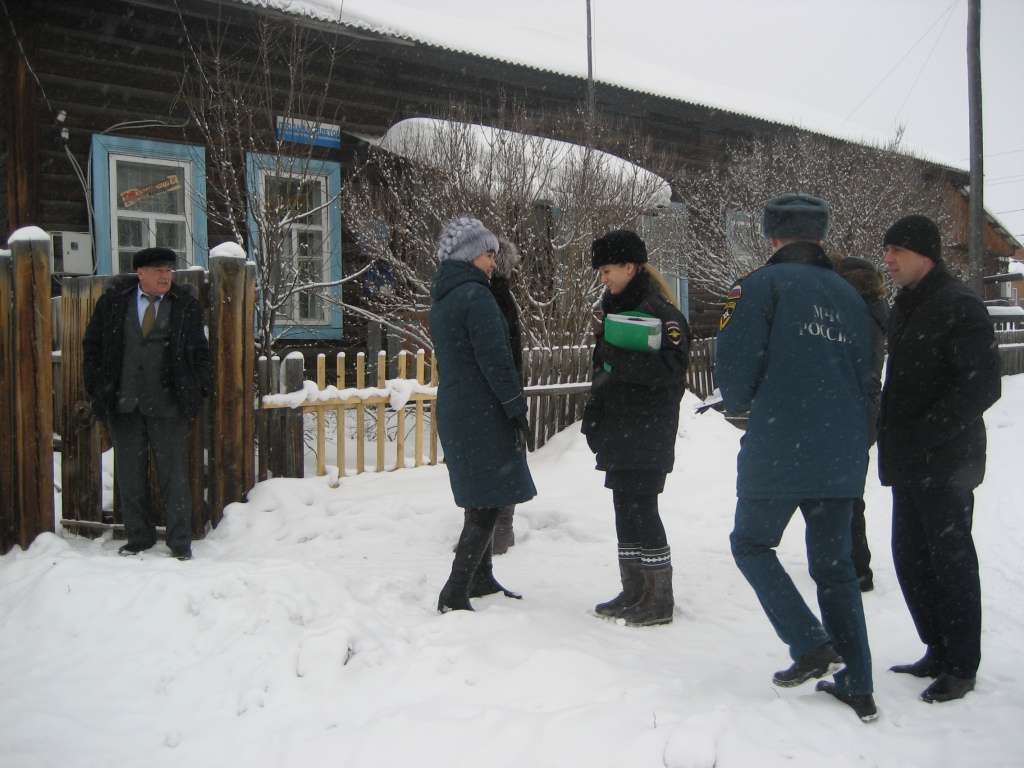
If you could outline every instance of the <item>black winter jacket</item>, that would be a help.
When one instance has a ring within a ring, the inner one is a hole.
[[[869,446],[874,445],[877,439],[877,423],[880,406],[882,384],[881,379],[885,356],[885,331],[889,309],[889,303],[882,297],[877,297],[873,299],[865,299],[870,320],[871,338],[872,342],[871,375],[868,392],[868,434]]]
[[[134,308],[139,280],[136,275],[121,275],[113,278],[96,305],[82,340],[84,385],[91,402],[92,415],[105,422],[116,407],[123,356],[125,316],[130,307]],[[170,363],[165,384],[174,391],[184,416],[189,422],[196,416],[206,395],[212,386],[212,362],[194,289],[190,286],[173,283],[162,301],[169,303],[171,332]]]
[[[601,305],[605,314],[638,311],[662,319],[662,345],[657,353],[635,352],[614,347],[603,339],[603,332],[598,332],[594,354],[592,390],[584,412],[582,429],[592,450],[597,454],[597,469],[607,471],[643,469],[668,473],[673,469],[680,401],[685,389],[691,334],[684,316],[655,289],[647,272],[639,272],[619,295],[605,294]]]
[[[891,486],[975,488],[985,478],[986,434],[982,413],[1001,397],[1001,364],[990,318],[978,296],[939,262],[912,291],[904,288],[898,293],[888,319],[887,331],[889,356],[879,418],[879,471],[882,484]]]

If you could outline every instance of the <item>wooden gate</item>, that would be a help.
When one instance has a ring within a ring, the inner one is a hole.
[[[40,532],[54,530],[53,423],[61,423],[61,496],[60,525],[77,532],[123,529],[116,494],[112,516],[102,510],[101,455],[110,445],[103,426],[92,418],[82,379],[82,337],[107,277],[64,278],[60,303],[59,351],[51,354],[50,241],[47,234],[32,227],[25,238],[12,237],[12,256],[0,258],[0,361],[3,365],[0,390],[0,445],[14,461],[0,463],[0,553],[16,545],[27,547]],[[209,271],[191,269],[175,272],[174,281],[195,287],[208,328],[215,378],[203,411],[190,428],[189,459],[193,501],[192,534],[197,539],[220,521],[225,505],[242,500],[255,483],[254,436],[254,349],[255,266],[241,258],[211,255]],[[60,391],[51,397],[53,378],[60,382]],[[159,507],[159,492],[151,495]]]

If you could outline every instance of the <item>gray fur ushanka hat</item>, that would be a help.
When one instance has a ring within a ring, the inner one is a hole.
[[[824,240],[828,234],[830,223],[830,208],[827,202],[819,198],[804,194],[790,193],[772,198],[766,203],[763,216],[762,232],[765,237],[771,239],[793,239]]]

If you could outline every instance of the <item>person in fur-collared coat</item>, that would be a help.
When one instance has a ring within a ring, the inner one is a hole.
[[[514,364],[521,381],[523,374],[523,362],[521,332],[519,309],[511,289],[511,278],[520,261],[520,256],[515,244],[501,236],[499,240],[500,247],[495,259],[497,266],[490,280],[490,289],[508,325],[508,335]],[[495,525],[492,547],[494,556],[504,554],[515,542],[513,524],[515,504],[502,507]]]
[[[877,421],[880,405],[882,382],[881,378],[885,355],[885,330],[889,307],[885,294],[884,279],[876,266],[866,259],[832,254],[833,269],[854,288],[865,302],[870,320],[872,349],[871,364],[871,375],[868,391],[868,428],[869,448],[877,441]],[[871,554],[866,533],[865,503],[863,497],[854,500],[852,523],[852,548],[851,552],[861,592],[873,591],[873,573],[870,567]]]

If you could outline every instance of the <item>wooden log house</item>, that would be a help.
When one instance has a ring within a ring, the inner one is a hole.
[[[181,253],[183,265],[207,265],[210,246],[233,238],[207,214],[219,202],[202,194],[206,180],[221,172],[259,174],[259,167],[239,145],[235,168],[216,167],[183,99],[183,74],[190,63],[190,45],[216,39],[224,57],[255,61],[256,52],[242,45],[258,24],[295,25],[333,35],[341,54],[329,72],[311,66],[302,76],[324,95],[320,111],[337,131],[339,141],[314,154],[328,187],[360,165],[367,146],[355,136],[381,136],[398,121],[416,116],[444,116],[452,104],[472,104],[480,108],[483,119],[501,127],[501,98],[512,98],[538,135],[579,142],[585,133],[579,115],[588,95],[585,80],[336,23],[327,23],[237,0],[8,0],[0,20],[2,83],[0,108],[0,233],[35,224],[50,233],[65,233],[56,244],[55,272],[115,274],[133,249],[151,244],[146,233],[160,227]],[[699,168],[719,159],[730,140],[799,129],[715,108],[598,83],[597,104],[622,134],[643,133],[686,167]],[[691,323],[699,335],[712,336],[722,299],[695,290],[687,297]],[[330,245],[328,277],[339,276],[343,257],[347,272],[360,258],[357,243],[342,221]],[[1000,271],[996,260],[1012,254],[1017,243],[990,218],[984,238],[990,259],[986,274]],[[198,191],[193,195],[176,192],[177,202],[164,212],[118,208],[171,189],[176,183]],[[341,336],[340,312],[325,309],[320,337],[346,347],[354,338]],[[960,210],[967,172],[931,166],[948,179],[952,208]],[[967,243],[966,220],[957,219],[956,243]],[[358,287],[350,286],[345,299],[359,303]],[[78,260],[69,248],[77,246],[89,254]],[[350,334],[362,326],[355,320],[345,326]]]

